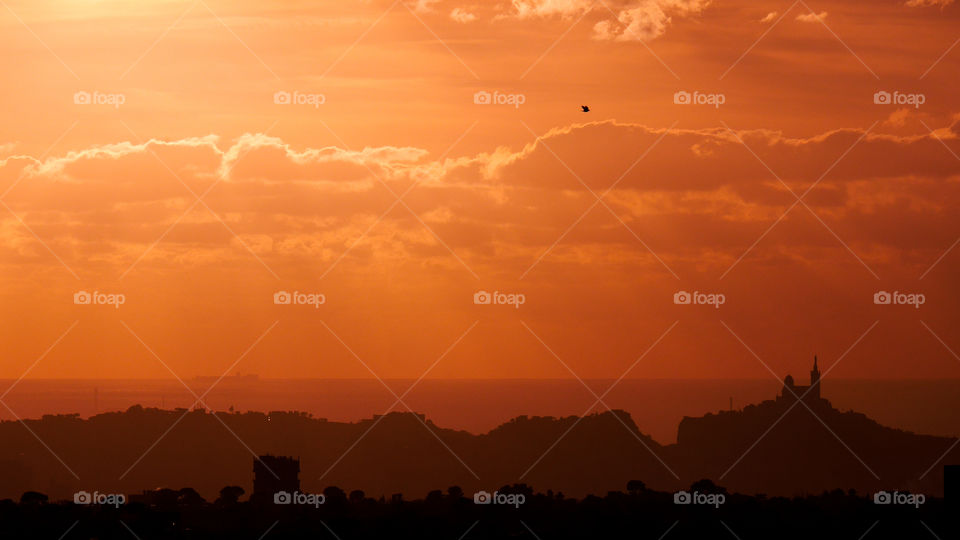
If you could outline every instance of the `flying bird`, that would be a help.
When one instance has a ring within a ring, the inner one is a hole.
[[[590,110],[588,106],[583,105],[581,106],[582,112],[587,113],[585,112],[590,112]]]

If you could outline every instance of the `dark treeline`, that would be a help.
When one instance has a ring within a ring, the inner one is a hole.
[[[35,420],[0,422],[0,498],[13,498],[34,489],[61,500],[80,490],[125,493],[160,487],[191,486],[210,500],[223,485],[235,484],[251,491],[251,448],[258,453],[302,457],[301,484],[305,491],[319,491],[327,485],[350,485],[378,497],[396,492],[422,494],[437,486],[459,485],[469,492],[521,481],[576,497],[622,489],[623,478],[643,478],[652,489],[675,491],[700,478],[711,478],[740,493],[791,496],[853,487],[862,493],[899,489],[939,496],[943,494],[942,464],[960,463],[960,448],[952,438],[920,435],[882,426],[859,413],[835,410],[825,400],[803,407],[772,400],[738,410],[684,419],[678,427],[678,444],[661,445],[640,430],[627,412],[613,411],[581,417],[518,417],[482,435],[442,428],[421,415],[394,413],[353,423],[330,422],[296,412],[242,413],[146,409],[138,407],[85,419],[73,415],[48,416]]]
[[[208,539],[255,540],[305,538],[337,540],[403,538],[456,540],[522,538],[545,540],[600,538],[682,539],[686,538],[785,539],[857,539],[958,538],[960,508],[939,498],[926,500],[922,505],[876,504],[872,497],[839,490],[818,495],[790,498],[737,495],[702,479],[688,489],[703,495],[723,494],[723,504],[676,504],[675,493],[653,491],[637,480],[627,483],[627,490],[575,499],[554,492],[538,493],[522,483],[498,489],[500,496],[522,495],[523,504],[478,504],[458,486],[430,492],[422,499],[406,500],[400,495],[372,499],[359,490],[348,492],[336,487],[325,488],[323,505],[277,505],[270,501],[251,502],[243,499],[244,489],[234,486],[225,487],[215,501],[206,501],[192,488],[149,491],[119,506],[81,505],[70,502],[51,502],[38,492],[26,492],[19,501],[0,500],[0,538],[72,539]]]

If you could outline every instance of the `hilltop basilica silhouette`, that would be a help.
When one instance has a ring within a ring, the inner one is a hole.
[[[803,385],[796,385],[792,376],[788,374],[785,378],[783,389],[777,397],[777,402],[791,402],[800,398],[803,402],[819,404],[825,401],[821,396],[821,390],[820,383],[821,373],[818,367],[817,357],[814,355],[814,362],[812,370],[810,372],[810,384],[805,386]]]

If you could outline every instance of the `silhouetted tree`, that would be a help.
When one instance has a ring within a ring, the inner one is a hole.
[[[185,506],[192,507],[203,506],[206,502],[204,498],[197,493],[197,491],[192,488],[186,487],[179,490],[177,500],[178,504]]]
[[[545,494],[534,495],[533,504],[517,509],[501,509],[493,505],[454,504],[448,494],[459,490],[431,491],[426,498],[395,504],[381,498],[379,504],[359,490],[350,491],[349,501],[363,501],[359,506],[332,510],[294,512],[292,507],[246,504],[231,508],[223,505],[164,507],[152,504],[131,504],[119,510],[129,531],[118,525],[118,512],[97,505],[43,504],[48,498],[39,492],[25,492],[19,505],[10,500],[0,500],[0,538],[131,538],[130,530],[141,539],[191,540],[200,538],[246,540],[268,539],[289,540],[318,537],[360,540],[391,539],[441,540],[461,537],[476,526],[475,538],[531,538],[528,528],[540,538],[558,540],[593,538],[658,538],[681,522],[667,539],[676,540],[712,538],[718,531],[718,519],[739,538],[790,540],[848,540],[861,536],[870,523],[884,522],[868,535],[872,540],[900,540],[917,537],[919,522],[938,538],[960,538],[956,510],[934,496],[920,507],[873,504],[871,496],[857,498],[840,489],[825,490],[819,495],[765,498],[739,494],[729,497],[720,510],[710,509],[707,519],[698,518],[699,508],[674,504],[672,493],[642,487],[642,483],[630,482],[632,490],[643,489],[641,497],[631,497],[620,491],[611,491],[604,497],[589,495],[575,500]],[[144,500],[195,500],[193,488],[177,490],[160,489],[143,493]],[[236,486],[223,487],[218,502],[238,500],[244,489]],[[722,488],[703,480],[693,483],[691,490],[719,492]],[[511,493],[530,493],[528,485],[518,484],[503,487]],[[328,488],[325,493],[338,500],[337,488]],[[447,512],[453,506],[461,507],[455,512]],[[400,493],[392,500],[401,501]]]
[[[226,486],[219,491],[220,496],[214,504],[221,506],[230,506],[235,505],[239,502],[239,498],[246,492],[243,488],[238,486]]]
[[[34,491],[26,491],[21,495],[20,502],[21,505],[35,505],[46,504],[48,501],[48,496],[42,493]]]
[[[646,485],[643,481],[639,480],[630,480],[627,484],[627,491],[632,495],[636,495],[641,492],[646,490]]]
[[[447,489],[447,497],[453,500],[458,500],[462,498],[464,494],[463,490],[458,486],[452,486]]]
[[[164,506],[166,507],[175,506],[179,497],[179,493],[178,492],[168,488],[160,488],[152,492],[150,498],[152,504],[159,506]]]
[[[346,493],[338,487],[334,486],[329,486],[322,491],[325,497],[325,503],[332,505],[341,505],[346,503],[348,499]]]
[[[350,492],[349,499],[350,503],[355,504],[362,503],[365,499],[365,492],[361,490],[354,490]]]
[[[727,492],[726,488],[718,486],[712,481],[708,479],[702,479],[693,483],[690,487],[691,491],[695,491],[703,493],[722,493],[726,494]]]
[[[522,494],[526,496],[527,500],[531,500],[534,493],[533,488],[524,483],[519,484],[507,485],[501,487],[498,491],[502,493],[513,494]]]

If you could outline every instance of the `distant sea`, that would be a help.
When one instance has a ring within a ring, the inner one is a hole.
[[[483,433],[517,416],[566,416],[606,410],[607,406],[628,411],[640,429],[665,445],[676,442],[677,426],[683,416],[698,416],[731,408],[738,409],[776,396],[782,386],[775,380],[622,380],[603,399],[604,405],[592,406],[597,400],[578,380],[427,380],[420,381],[403,400],[408,406],[441,427]],[[274,379],[226,377],[203,400],[214,410],[262,411],[297,410],[334,421],[352,422],[387,412],[409,410],[399,404],[391,408],[396,399],[378,380]],[[844,379],[823,381],[823,394],[837,409],[859,411],[884,425],[930,435],[960,436],[960,380],[866,380]],[[83,418],[102,412],[125,410],[134,404],[168,409],[194,407],[195,399],[177,380],[68,380],[36,379],[20,381],[3,400],[19,418],[38,418],[45,414],[79,413]],[[216,378],[184,380],[200,396]],[[604,393],[614,380],[586,380],[597,396]],[[402,395],[414,380],[386,380],[397,395]],[[0,419],[15,419],[8,409],[1,408]],[[4,390],[14,381],[0,381]]]

